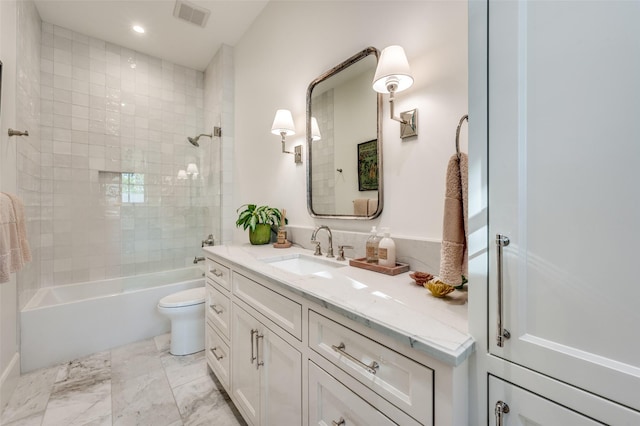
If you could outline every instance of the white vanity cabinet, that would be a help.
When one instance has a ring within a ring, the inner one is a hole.
[[[640,345],[637,273],[640,207],[636,173],[640,150],[637,127],[631,124],[640,113],[640,46],[637,42],[640,9],[636,2],[615,1],[575,2],[490,1],[470,3],[471,33],[487,38],[483,46],[471,45],[471,75],[484,76],[471,86],[470,137],[471,165],[470,176],[484,176],[486,186],[470,187],[470,223],[480,223],[478,216],[486,214],[487,228],[472,229],[470,256],[478,266],[470,281],[470,289],[489,282],[489,292],[471,294],[472,304],[487,315],[488,330],[477,326],[473,335],[489,349],[478,364],[486,377],[478,379],[479,399],[488,385],[490,424],[593,424],[593,420],[607,424],[640,425]],[[492,416],[500,400],[510,407],[508,414]],[[474,101],[473,96],[484,91],[485,95]],[[485,323],[480,316],[472,322]]]
[[[232,307],[232,352],[233,356],[232,369],[232,397],[248,422],[254,425],[302,424],[302,355],[296,348],[279,336],[287,333],[242,300],[239,297]],[[278,320],[286,316],[287,312],[283,312],[279,308],[295,303],[274,292],[269,299],[260,302],[257,306],[272,313],[271,319]],[[234,272],[234,289],[251,287],[255,289],[257,294],[268,294],[273,292],[259,284],[239,274]],[[256,294],[251,294],[251,299],[255,301]]]
[[[206,256],[206,277],[205,282],[206,290],[205,313],[205,352],[208,364],[226,390],[230,392],[230,368],[231,364],[230,335],[231,302],[230,285],[231,270],[226,266]]]
[[[259,259],[284,253],[270,247],[206,247],[205,252],[220,276],[210,280],[215,284],[214,300],[218,293],[229,296],[230,316],[228,322],[216,317],[215,310],[208,313],[209,330],[214,332],[211,342],[216,344],[216,337],[229,345],[230,353],[227,391],[246,421],[253,426],[270,425],[400,425],[415,426],[424,425],[453,426],[470,424],[467,414],[468,356],[473,352],[473,341],[466,332],[466,310],[464,305],[449,305],[433,298],[422,288],[416,286],[408,276],[389,277],[369,271],[348,267],[335,274],[299,275],[282,272]],[[215,359],[216,350],[208,354],[209,366],[222,382],[219,364],[225,361]],[[227,294],[216,282],[223,279],[231,291]],[[364,317],[367,307],[375,307],[374,315]],[[221,324],[227,324],[230,331],[227,338]],[[298,252],[307,253],[300,249],[289,249],[286,254]]]

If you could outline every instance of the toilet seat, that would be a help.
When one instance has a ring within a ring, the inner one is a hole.
[[[204,287],[194,288],[195,289],[184,290],[164,297],[159,301],[158,306],[162,308],[177,308],[195,305],[204,304],[206,297],[206,290]]]

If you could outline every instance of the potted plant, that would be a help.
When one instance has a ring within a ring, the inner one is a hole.
[[[242,226],[244,230],[249,229],[249,238],[252,245],[257,245],[270,243],[272,228],[277,228],[281,221],[282,215],[279,209],[270,207],[265,205],[261,206],[254,204],[246,204],[237,208],[238,218],[235,225],[238,227]]]

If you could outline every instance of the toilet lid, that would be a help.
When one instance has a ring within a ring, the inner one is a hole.
[[[199,287],[174,293],[164,297],[160,300],[159,305],[161,307],[173,308],[194,305],[204,303],[206,295],[206,291],[204,287]]]

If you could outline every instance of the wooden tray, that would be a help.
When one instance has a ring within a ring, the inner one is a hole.
[[[367,263],[365,258],[359,258],[357,259],[350,259],[349,263],[351,267],[352,266],[392,276],[400,274],[409,271],[409,264],[400,263],[396,263],[396,267],[388,267],[373,263]]]

